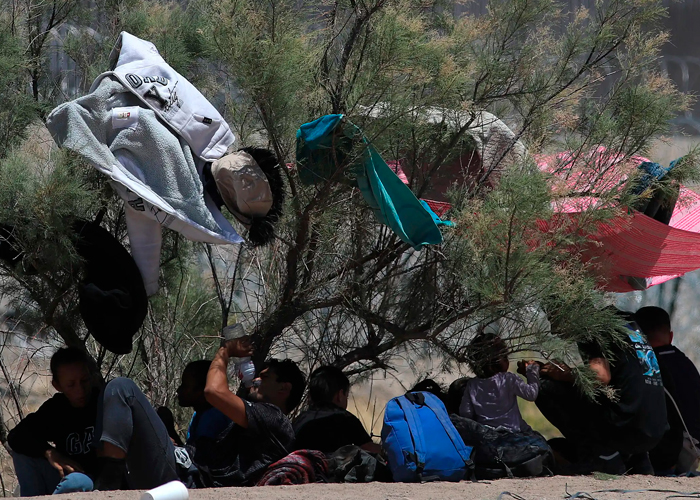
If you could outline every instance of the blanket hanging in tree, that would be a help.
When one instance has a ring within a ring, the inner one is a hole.
[[[584,254],[585,259],[595,259],[600,287],[607,291],[624,293],[654,286],[700,268],[700,195],[685,187],[680,185],[677,200],[668,210],[668,215],[656,213],[654,217],[645,215],[643,206],[637,210],[620,208],[620,216],[601,224],[597,233],[589,235],[593,243]],[[576,167],[577,159],[567,152],[537,159],[541,171],[555,173],[551,183],[563,182],[569,187],[576,185],[579,191],[589,191],[591,195],[568,198],[553,203],[553,207],[558,213],[573,214],[594,208],[598,202],[594,191],[616,189],[627,181],[626,171],[638,170],[642,173],[633,191],[638,194],[649,188],[653,181],[663,179],[677,164],[678,160],[671,163],[669,167],[664,167],[638,156],[630,158],[627,165],[620,165],[624,158],[601,148],[590,153],[589,162],[593,161],[599,166],[592,172],[598,172],[594,184],[586,185],[586,170]],[[618,168],[602,168],[609,164]]]
[[[637,277],[646,288],[660,284],[700,268],[700,195],[685,186],[680,186],[678,200],[667,225],[636,210],[623,211],[621,215],[600,226],[600,231],[590,237],[593,243],[586,254],[587,259],[596,259],[599,264],[597,268],[600,288],[607,291],[622,293],[640,289],[631,284],[628,277]],[[662,167],[642,157],[633,157],[632,161],[645,171],[640,180],[640,186],[647,186],[651,177],[658,178],[666,174],[675,163],[668,168]],[[580,197],[553,204],[557,213],[577,213],[591,208],[596,202],[595,197]],[[424,200],[438,215],[443,216],[451,207],[448,203]],[[393,167],[399,177],[408,181],[398,161]],[[547,161],[551,161],[553,157],[539,158],[540,169],[548,170]],[[618,177],[615,182],[622,181]]]

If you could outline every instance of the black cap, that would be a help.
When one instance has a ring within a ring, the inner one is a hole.
[[[148,301],[142,277],[132,257],[116,237],[94,222],[79,220],[73,226],[78,238],[76,244],[77,251],[84,261],[84,279],[79,285],[79,310],[87,328],[97,342],[113,353],[124,354],[131,352],[133,337],[141,326],[147,313]]]

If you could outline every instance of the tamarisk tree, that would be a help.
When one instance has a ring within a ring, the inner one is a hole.
[[[221,65],[223,79],[236,92],[226,108],[242,142],[265,142],[283,160],[290,193],[286,216],[277,227],[277,242],[268,249],[242,250],[228,276],[241,295],[238,314],[255,332],[259,358],[282,351],[303,358],[309,367],[330,362],[353,373],[391,367],[395,356],[439,350],[450,360],[464,360],[466,346],[479,327],[499,319],[512,348],[571,360],[575,340],[598,338],[605,346],[614,340],[621,321],[603,307],[606,295],[596,288],[595,263],[581,258],[599,224],[620,214],[618,208],[640,202],[632,190],[606,185],[609,174],[635,176],[628,159],[648,152],[652,140],[668,129],[670,119],[689,103],[657,69],[658,50],[667,37],[655,27],[665,12],[658,1],[609,1],[571,11],[561,2],[546,0],[489,1],[483,14],[460,13],[447,3],[404,0],[337,0],[306,8],[300,2],[223,0],[195,4],[207,22],[203,29],[210,57]],[[345,182],[335,182],[363,151],[356,144],[345,162],[337,160],[331,180],[308,186],[301,182],[295,162],[296,130],[301,124],[330,113],[341,113],[358,126],[387,161],[399,162],[415,195],[449,202],[454,228],[443,228],[444,243],[415,250],[378,222],[356,188]],[[565,150],[601,203],[565,220],[552,210],[552,202],[582,191],[581,185],[554,189],[549,177],[565,166],[553,162],[546,176],[536,167],[538,157]],[[682,176],[693,176],[694,158],[687,158]]]

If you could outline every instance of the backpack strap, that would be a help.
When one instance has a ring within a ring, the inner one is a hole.
[[[404,396],[397,398],[397,401],[403,410],[408,424],[409,431],[412,437],[414,445],[416,458],[417,472],[419,478],[422,477],[422,472],[426,462],[426,458],[424,438],[422,432],[413,432],[413,429],[418,430],[422,428],[421,422],[413,402]]]
[[[407,400],[415,405],[420,406],[425,406],[425,396],[423,392],[406,392],[405,396]]]
[[[677,404],[666,387],[663,387],[667,397],[670,399],[674,406],[681,421],[686,433],[687,433],[690,438],[690,442],[698,457],[700,457],[700,452],[696,445],[696,441],[692,435],[689,431],[685,423],[679,408]]]
[[[426,405],[433,411],[438,420],[442,425],[455,448],[464,462],[468,467],[472,467],[473,463],[471,459],[471,448],[467,447],[448,416],[446,411],[440,411],[444,409],[439,407],[443,405],[435,395],[428,393],[424,395]],[[436,404],[440,402],[440,406]],[[439,406],[436,410],[435,406]]]

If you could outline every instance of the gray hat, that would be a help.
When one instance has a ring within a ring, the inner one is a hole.
[[[211,172],[222,199],[229,211],[241,222],[246,226],[250,225],[254,217],[263,217],[269,212],[273,204],[273,197],[268,178],[253,157],[245,151],[237,151],[226,155],[212,163]]]

